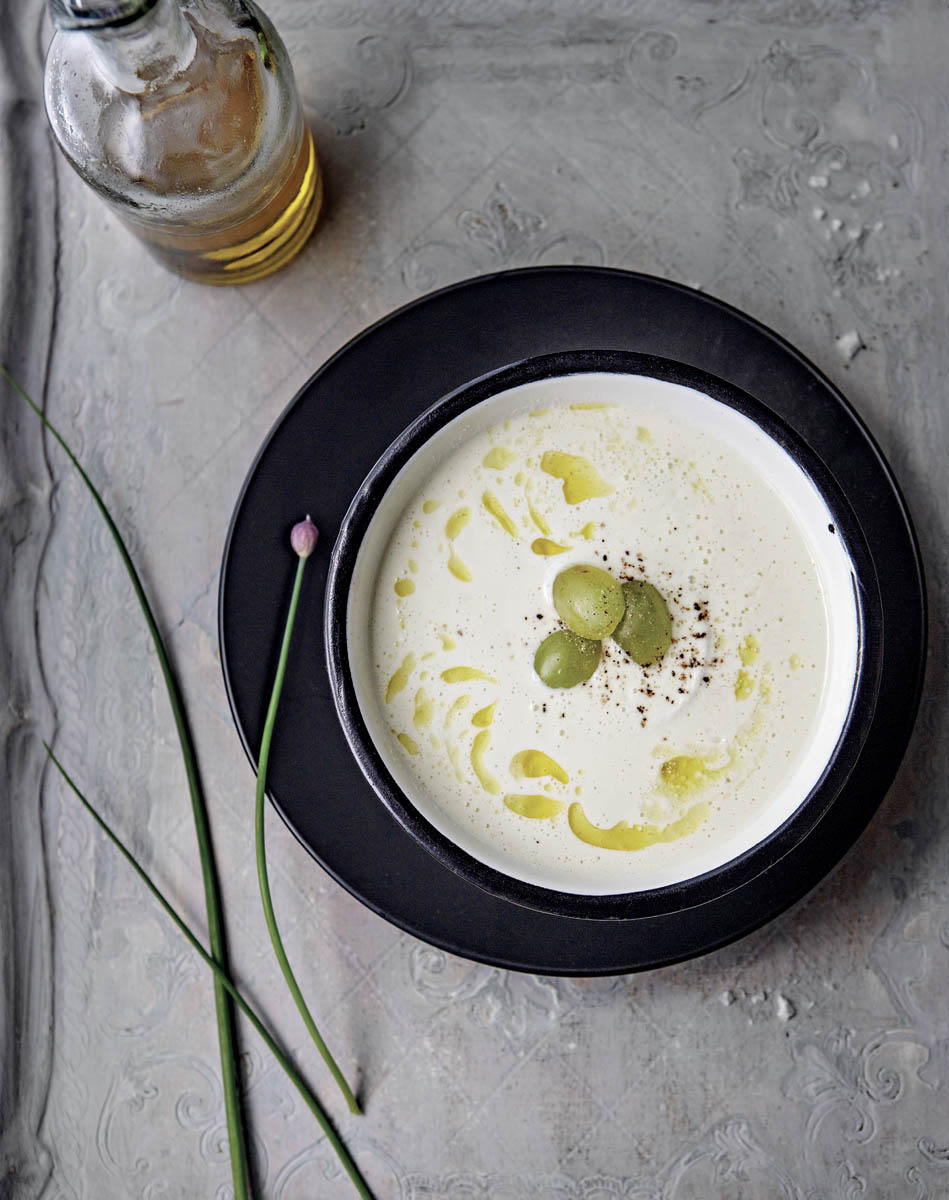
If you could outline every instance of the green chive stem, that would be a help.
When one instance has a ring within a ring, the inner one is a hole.
[[[307,556],[301,555],[299,559],[276,673],[263,731],[258,764],[255,823],[257,872],[263,909],[275,954],[286,982],[305,1025],[319,1052],[346,1100],[350,1112],[361,1116],[361,1109],[345,1078],[320,1034],[300,989],[287,957],[277,923],[271,895],[265,849],[265,813],[266,779],[273,731],[287,664],[292,634]]]
[[[218,881],[205,802],[195,752],[180,693],[163,640],[139,576],[121,534],[101,496],[77,458],[53,424],[1,362],[0,373],[23,398],[59,444],[78,472],[103,517],[127,571],[154,645],[174,717],[189,788],[202,872],[211,953],[225,971],[228,963]],[[215,1002],[226,1118],[235,1200],[251,1200],[247,1153],[239,1093],[239,1078],[232,1009],[219,977],[214,975]]]
[[[208,968],[213,972],[215,978],[254,1027],[316,1119],[363,1200],[374,1200],[343,1143],[304,1080],[268,1029],[254,1011],[218,961],[207,952],[191,929],[175,910],[166,897],[104,818],[84,795],[46,742],[43,748],[67,784],[106,835],[111,840]]]

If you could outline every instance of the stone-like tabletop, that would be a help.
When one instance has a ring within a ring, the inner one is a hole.
[[[288,43],[327,177],[327,208],[309,249],[284,273],[244,289],[205,289],[157,267],[53,151],[42,106],[42,53],[49,35],[39,0],[5,0],[0,74],[3,308],[0,352],[72,440],[128,536],[179,668],[206,776],[236,973],[323,1096],[380,1200],[506,1200],[938,1198],[949,1196],[949,851],[945,604],[949,505],[946,304],[949,174],[948,7],[926,0],[273,0],[267,9]],[[262,438],[296,389],[327,356],[380,315],[440,284],[504,267],[563,261],[628,267],[692,284],[751,313],[791,341],[843,389],[898,473],[919,530],[932,600],[932,648],[921,717],[899,777],[867,831],[834,874],[788,914],[730,948],[668,970],[598,981],[526,977],[452,958],[397,931],[327,878],[272,813],[267,823],[275,896],[292,961],[343,1069],[359,1081],[367,1116],[350,1118],[331,1088],[276,971],[257,897],[252,834],[253,778],[228,711],[218,656],[215,597],[225,531],[238,490]],[[11,1200],[222,1200],[231,1195],[211,989],[206,971],[48,768],[39,739],[49,738],[190,920],[204,928],[194,829],[167,701],[126,577],[86,492],[34,418],[5,387],[0,402],[0,1197]],[[262,1198],[328,1200],[353,1194],[308,1113],[249,1028],[240,1029]]]

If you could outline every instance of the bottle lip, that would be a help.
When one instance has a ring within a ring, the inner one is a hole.
[[[57,29],[69,31],[100,31],[121,29],[139,20],[155,7],[159,0],[48,0],[50,16]]]

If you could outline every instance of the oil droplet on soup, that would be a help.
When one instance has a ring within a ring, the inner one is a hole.
[[[739,669],[734,687],[734,693],[736,700],[742,701],[750,698],[754,691],[755,687],[755,682],[748,672],[743,669]]]
[[[517,528],[515,523],[506,511],[496,496],[488,491],[484,491],[482,498],[482,503],[487,512],[495,519],[502,529],[512,537],[517,538]]]
[[[546,473],[562,480],[564,500],[571,506],[586,500],[610,495],[615,489],[602,479],[593,464],[587,458],[558,451],[548,451],[543,454],[541,461],[541,469]]]
[[[447,711],[444,723],[446,727],[451,724],[456,716],[471,703],[471,696],[468,694],[462,694],[454,701]]]
[[[676,799],[682,799],[703,790],[732,767],[735,754],[730,753],[728,761],[722,766],[716,768],[711,765],[712,760],[704,756],[679,755],[669,758],[661,764],[659,772],[659,792]]]
[[[419,753],[419,748],[417,744],[407,733],[401,732],[396,732],[395,736],[403,747],[410,755],[414,756]]]
[[[744,666],[751,666],[757,659],[760,652],[760,647],[756,635],[751,633],[746,636],[743,644],[739,648],[739,655]]]
[[[490,744],[491,735],[488,730],[483,730],[475,736],[470,755],[471,765],[481,785],[489,794],[498,795],[501,791],[501,786],[497,779],[491,774],[484,761],[484,756]]]
[[[495,710],[497,705],[497,701],[495,701],[479,710],[472,717],[472,725],[481,728],[485,728],[491,725],[493,720]]]
[[[459,666],[445,669],[441,674],[442,680],[449,683],[467,682],[477,680],[484,680],[492,683],[496,682],[493,678],[481,670],[467,666]]]
[[[545,537],[541,537],[534,540],[531,545],[531,549],[533,553],[541,556],[550,557],[566,552],[569,548],[569,546],[562,545]]]
[[[582,841],[602,849],[624,851],[638,851],[660,843],[672,842],[695,832],[703,823],[709,814],[710,806],[707,802],[700,802],[688,810],[684,816],[667,824],[646,824],[630,825],[623,820],[608,828],[598,827],[588,820],[580,802],[572,802],[568,811],[568,820],[571,831]]]
[[[528,502],[528,509],[530,517],[538,531],[547,537],[551,531],[549,525],[544,516],[529,500]]]
[[[547,820],[554,819],[563,811],[566,806],[565,802],[557,800],[542,794],[506,794],[503,798],[505,806],[510,810],[520,816],[532,819]]]
[[[403,660],[402,664],[394,673],[388,682],[385,699],[388,704],[394,697],[406,687],[416,664],[415,656],[409,653]]]
[[[560,783],[565,784],[569,782],[569,778],[565,770],[552,758],[544,752],[536,749],[529,749],[516,753],[510,765],[511,774],[516,778],[539,778],[548,777],[556,779]]]
[[[431,723],[434,712],[432,701],[424,689],[420,688],[415,695],[413,721],[417,729],[421,729]]]
[[[448,520],[445,527],[445,533],[449,540],[453,540],[457,538],[471,519],[471,511],[469,507],[465,506],[456,511]]]
[[[448,568],[452,575],[460,581],[466,583],[470,583],[472,579],[472,574],[470,570],[453,549],[448,562]]]
[[[516,457],[515,453],[503,446],[499,446],[491,449],[484,457],[482,461],[482,465],[490,469],[501,470],[512,462]]]

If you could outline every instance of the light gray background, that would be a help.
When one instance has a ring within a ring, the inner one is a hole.
[[[3,352],[77,446],[128,535],[180,667],[208,783],[236,970],[324,1096],[380,1198],[557,1199],[949,1197],[949,914],[944,593],[947,581],[946,310],[949,154],[945,56],[949,9],[935,0],[598,0],[273,0],[268,8],[291,49],[327,176],[327,212],[303,258],[279,276],[244,289],[209,290],[179,280],[155,266],[51,150],[41,104],[42,18],[39,0],[7,0],[2,43]],[[276,901],[291,955],[332,1047],[365,1096],[365,1120],[346,1117],[278,980],[259,910],[252,860],[253,783],[225,702],[214,626],[218,570],[230,509],[259,442],[294,391],[330,353],[374,319],[434,286],[494,268],[552,262],[611,263],[695,284],[760,318],[798,346],[850,396],[896,468],[921,532],[934,610],[931,663],[921,720],[900,776],[866,834],[833,877],[787,915],[733,947],[678,968],[594,983],[524,977],[450,958],[397,932],[324,877],[274,817],[269,823]],[[0,996],[0,1198],[179,1200],[230,1196],[209,978],[142,889],[43,764],[38,736],[47,736],[194,922],[203,920],[194,834],[169,711],[128,585],[87,494],[33,419],[6,390],[0,405],[0,899],[4,963]],[[249,1030],[243,1040],[264,1197],[297,1200],[351,1195],[312,1120]]]

